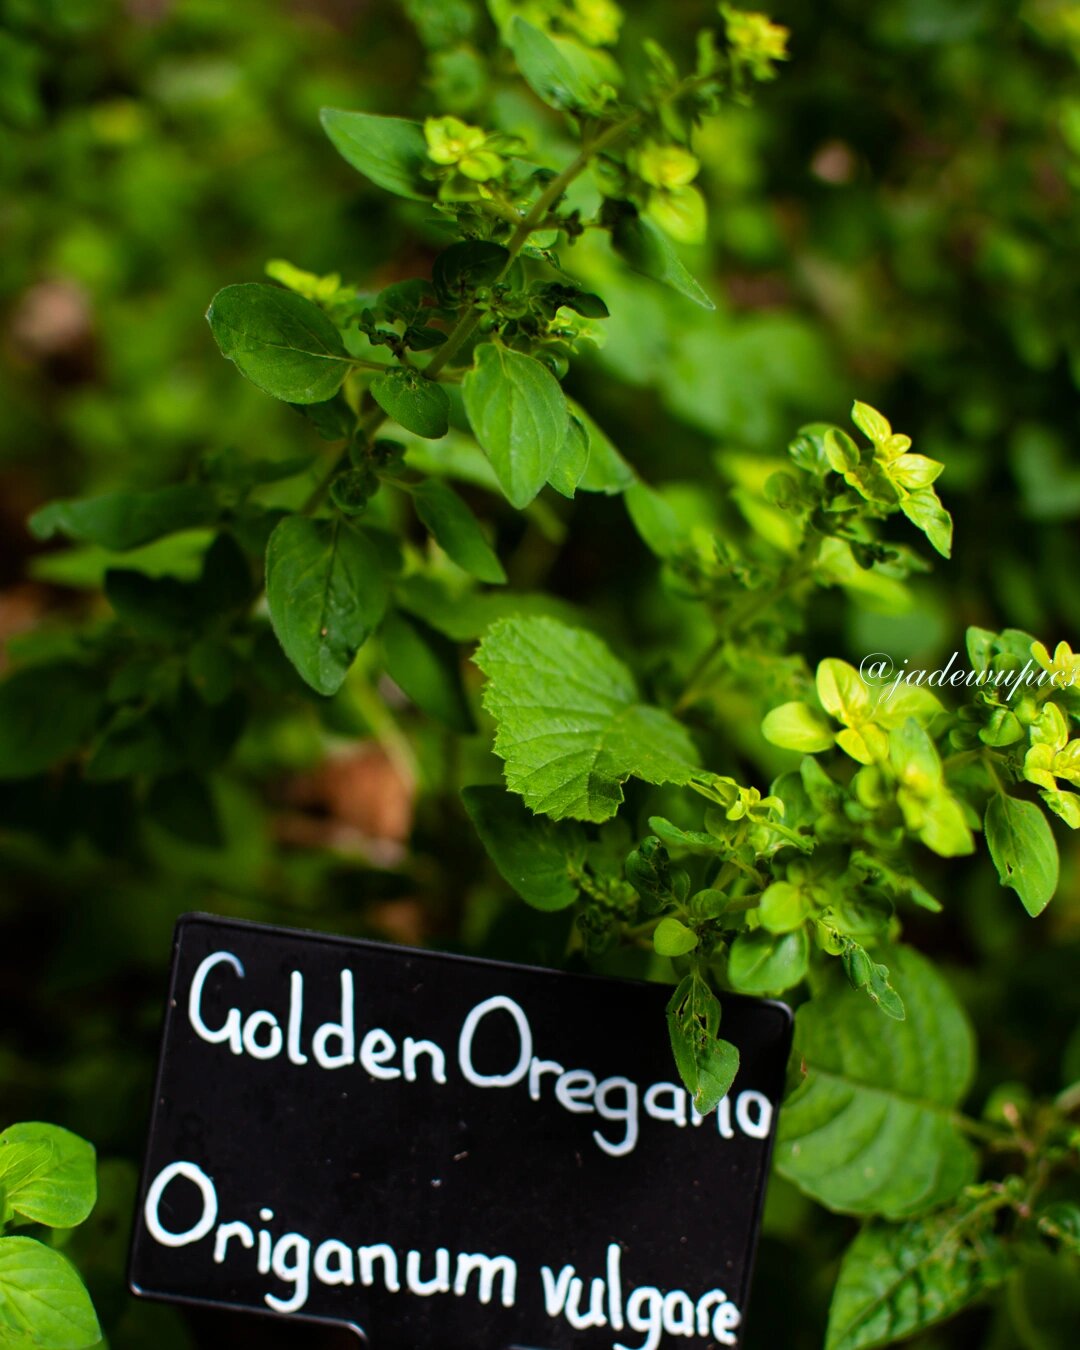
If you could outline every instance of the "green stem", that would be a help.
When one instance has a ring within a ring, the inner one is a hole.
[[[641,114],[635,115],[609,127],[593,141],[584,146],[576,158],[549,183],[525,216],[520,219],[507,246],[508,258],[495,281],[503,280],[530,238],[568,188],[585,170],[596,154],[610,145],[634,125]],[[470,307],[460,318],[443,345],[423,372],[426,378],[436,379],[472,337],[483,316],[483,311]]]
[[[1010,1132],[1001,1127],[990,1124],[956,1112],[953,1118],[954,1122],[959,1128],[972,1137],[988,1143],[999,1144],[1011,1138]]]
[[[507,246],[508,257],[496,280],[504,278],[536,229],[541,225],[572,183],[584,172],[595,156],[617,141],[641,120],[642,112],[636,112],[621,121],[612,124],[585,145],[572,162],[548,184],[529,210],[518,222]],[[427,379],[435,380],[472,338],[483,316],[483,312],[471,305],[459,318],[442,346],[421,373]],[[302,509],[302,514],[309,514],[321,505],[334,478],[341,469],[343,462],[340,458],[313,490]],[[360,429],[366,440],[370,442],[387,417],[381,409],[375,409],[361,424]],[[696,80],[684,81],[686,88],[693,87]]]
[[[425,780],[422,769],[409,739],[401,729],[386,702],[366,677],[353,676],[349,687],[361,713],[367,721],[374,737],[403,780],[411,785]]]

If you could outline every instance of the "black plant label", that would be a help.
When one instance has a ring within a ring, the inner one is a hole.
[[[706,1117],[697,1113],[674,1067],[663,1013],[671,991],[666,986],[574,975],[190,915],[179,922],[157,1086],[132,1249],[131,1284],[139,1294],[348,1326],[374,1350],[647,1350],[738,1345],[791,1034],[791,1013],[778,1003],[726,996],[723,1034],[739,1048],[742,1066],[726,1099]]]

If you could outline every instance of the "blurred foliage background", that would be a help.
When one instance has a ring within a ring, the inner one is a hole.
[[[802,420],[843,421],[853,396],[871,402],[947,468],[939,486],[957,521],[955,560],[915,583],[916,605],[902,613],[823,602],[804,637],[807,659],[881,651],[933,667],[961,648],[966,625],[1023,627],[1052,643],[1080,632],[1080,461],[1075,453],[1080,373],[1076,191],[1080,178],[1080,6],[1067,0],[776,0],[772,16],[791,27],[793,60],[754,108],[727,111],[699,140],[712,237],[687,259],[720,305],[717,315],[696,311],[581,245],[575,273],[601,281],[613,313],[606,347],[572,376],[624,455],[692,518],[716,523]],[[488,18],[457,0],[0,0],[0,404],[0,664],[108,611],[98,592],[108,555],[34,544],[24,519],[48,498],[173,482],[222,450],[269,459],[318,448],[311,426],[243,381],[220,359],[201,315],[219,286],[261,277],[268,257],[376,287],[426,270],[441,241],[421,209],[372,189],[339,159],[318,128],[321,105],[410,114],[472,110],[480,95],[470,36]],[[136,1304],[123,1293],[123,1261],[174,917],[191,909],[558,963],[566,932],[491,882],[453,792],[452,742],[413,715],[394,690],[356,683],[322,710],[298,696],[288,717],[253,707],[229,768],[213,779],[224,838],[217,845],[184,843],[139,805],[130,783],[66,776],[0,785],[0,1120],[54,1119],[94,1140],[104,1160],[99,1212],[71,1241],[114,1347],[207,1345],[229,1334],[229,1319]],[[908,936],[945,964],[980,1027],[983,1080],[1050,1092],[1080,1075],[1080,870],[1066,851],[1061,894],[1037,929],[983,863],[937,863],[946,913]],[[545,588],[656,639],[694,620],[671,603],[617,500],[590,497],[501,522],[500,550],[519,585]],[[851,1228],[774,1185],[746,1345],[820,1347],[834,1263]],[[1007,1319],[979,1310],[918,1341],[919,1346],[1073,1347],[1078,1296],[1054,1286]],[[684,49],[708,8],[697,0],[639,0],[626,6],[630,31]],[[145,569],[192,576],[206,537],[181,537],[144,551]],[[501,126],[526,135],[537,112],[518,91],[496,104]],[[336,1344],[333,1333],[259,1325],[260,1344]],[[755,743],[749,781],[767,779],[770,755]]]

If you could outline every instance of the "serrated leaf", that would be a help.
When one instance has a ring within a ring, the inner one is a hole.
[[[218,503],[209,488],[194,484],[173,486],[146,492],[116,492],[94,498],[51,502],[29,518],[29,529],[36,539],[49,540],[59,533],[74,540],[121,552],[126,552],[171,534],[212,524],[219,515]]]
[[[977,1200],[967,1200],[960,1207],[897,1226],[874,1222],[863,1229],[845,1253],[831,1305],[825,1350],[871,1350],[906,1338],[954,1315],[1003,1279],[1009,1266],[1005,1251],[992,1231],[993,1221]]]
[[[435,195],[434,183],[424,176],[424,170],[431,166],[422,124],[409,120],[324,107],[320,115],[322,125],[331,142],[346,161],[379,187],[404,198],[422,201],[432,200]]]
[[[533,358],[490,342],[476,349],[473,367],[466,373],[461,390],[470,425],[490,461],[506,497],[519,510],[534,499],[548,479],[563,448],[568,433],[569,415],[563,390],[548,369]]]
[[[632,775],[652,784],[689,782],[697,767],[696,751],[685,729],[667,713],[640,702],[633,676],[597,636],[549,618],[509,618],[494,624],[480,646],[474,660],[488,678],[483,701],[497,722],[496,753],[505,760],[506,781],[511,790],[521,794],[530,808],[558,819],[570,817],[599,823],[613,816],[623,799],[622,784]]]
[[[2,1237],[0,1241],[0,1341],[9,1332],[15,1346],[37,1347],[41,1350],[82,1350],[97,1344],[102,1334],[89,1296],[73,1266],[57,1251],[36,1240],[25,1237]]]
[[[968,1090],[974,1071],[974,1043],[968,1020],[944,978],[911,948],[895,947],[884,953],[892,982],[906,1009],[906,1021],[887,1020],[862,993],[838,984],[820,993],[797,1011],[795,1063],[803,1063],[806,1076],[781,1113],[776,1157],[779,1172],[832,1211],[900,1219],[916,1216],[952,1198],[973,1177],[975,1154],[956,1124],[956,1108]]]
[[[1059,856],[1052,830],[1043,812],[1033,803],[1019,800],[999,793],[992,798],[985,813],[984,827],[987,844],[1002,884],[1015,890],[1030,915],[1038,916],[1056,893],[1059,877]]]
[[[91,733],[102,705],[104,692],[94,672],[73,664],[62,664],[25,667],[8,676],[0,685],[0,780],[31,777],[49,768],[79,748]]]
[[[735,1046],[719,1037],[722,1005],[697,971],[692,971],[677,986],[667,1006],[668,1028],[677,1068],[698,1112],[703,1115],[715,1110],[730,1089],[739,1068],[739,1051]]]
[[[350,359],[336,327],[318,306],[294,292],[260,282],[228,286],[215,295],[206,316],[219,349],[249,380],[272,396],[297,405],[318,404],[334,397],[350,368]]]
[[[649,220],[630,208],[619,211],[613,222],[611,230],[612,243],[616,252],[632,270],[666,285],[707,310],[715,310],[715,304],[681,262],[667,236]]]
[[[446,390],[434,380],[429,380],[412,370],[398,369],[379,376],[372,382],[371,393],[377,404],[392,418],[408,431],[427,439],[439,439],[448,433],[450,404]]]
[[[450,558],[467,572],[485,582],[500,584],[506,583],[506,574],[496,554],[487,541],[473,513],[457,493],[441,480],[428,479],[411,489],[418,516]]]
[[[588,48],[574,40],[550,36],[517,15],[510,24],[509,43],[522,76],[541,100],[557,110],[598,112],[602,110],[614,92],[613,86],[619,82],[619,70],[609,55],[597,49]]]
[[[267,596],[272,624],[284,651],[305,681],[320,694],[332,695],[340,688],[357,652],[382,619],[388,596],[376,549],[364,535],[338,522],[294,516],[279,523],[270,539],[267,554]]]
[[[571,876],[571,868],[580,869],[585,859],[586,843],[583,831],[573,822],[558,824],[544,817],[532,814],[518,798],[499,786],[473,786],[464,789],[462,795],[468,813],[489,856],[503,878],[530,905],[539,910],[551,912],[565,909],[577,901],[579,889]]]
[[[51,1124],[28,1122],[13,1125],[0,1134],[0,1216],[4,1208],[29,1220],[56,1228],[70,1228],[82,1223],[92,1210],[96,1199],[96,1163],[94,1147],[75,1134]]]

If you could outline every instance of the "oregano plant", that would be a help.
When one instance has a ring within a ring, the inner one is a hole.
[[[91,1144],[55,1125],[30,1122],[11,1125],[0,1134],[0,1347],[39,1347],[43,1350],[82,1350],[100,1344],[101,1332],[91,1300],[74,1266],[57,1247],[65,1232],[85,1222],[94,1207],[97,1192],[95,1154]]]
[[[420,118],[327,107],[320,122],[334,150],[433,244],[424,266],[402,276],[388,239],[386,275],[323,274],[284,258],[217,291],[206,313],[212,340],[241,377],[297,413],[296,456],[264,458],[256,444],[202,457],[183,481],[45,505],[29,521],[34,536],[107,552],[100,608],[80,627],[25,639],[0,690],[0,777],[17,781],[72,766],[82,781],[127,792],[160,838],[211,854],[237,826],[221,787],[263,767],[252,732],[348,739],[373,733],[441,805],[443,843],[471,829],[500,881],[557,928],[568,961],[666,980],[673,1063],[700,1113],[718,1107],[739,1069],[721,1019],[725,993],[784,997],[797,1007],[795,1048],[776,1150],[776,1172],[807,1199],[852,1221],[835,1283],[825,1350],[867,1350],[907,1339],[992,1293],[1028,1264],[1080,1255],[1080,1090],[1072,1083],[1050,1100],[980,1080],[973,1027],[948,974],[920,952],[920,936],[947,922],[956,895],[931,888],[984,846],[1001,881],[1034,920],[1059,889],[1058,831],[1080,827],[1080,658],[1056,635],[968,626],[960,666],[940,678],[809,650],[803,635],[814,606],[910,601],[920,577],[948,561],[955,545],[942,464],[857,397],[845,426],[815,421],[751,460],[721,446],[708,480],[712,519],[652,477],[604,431],[604,407],[583,404],[576,371],[592,368],[627,284],[667,288],[686,315],[714,307],[687,260],[705,237],[708,208],[696,146],[732,108],[745,108],[788,60],[788,31],[769,17],[722,4],[679,55],[629,24],[613,0],[490,0],[486,28],[468,6],[409,0],[403,6],[428,51],[433,112]],[[92,1345],[97,1323],[62,1256],[31,1238],[0,1237],[0,1345]],[[611,613],[545,581],[544,557],[590,527],[575,556],[609,547],[582,503],[592,496],[623,511],[670,623]],[[4,1299],[5,1258],[64,1285],[69,1333]],[[0,1215],[63,1227],[54,1209],[21,1210],[0,1150]],[[58,1158],[67,1147],[56,1133],[8,1142]]]

